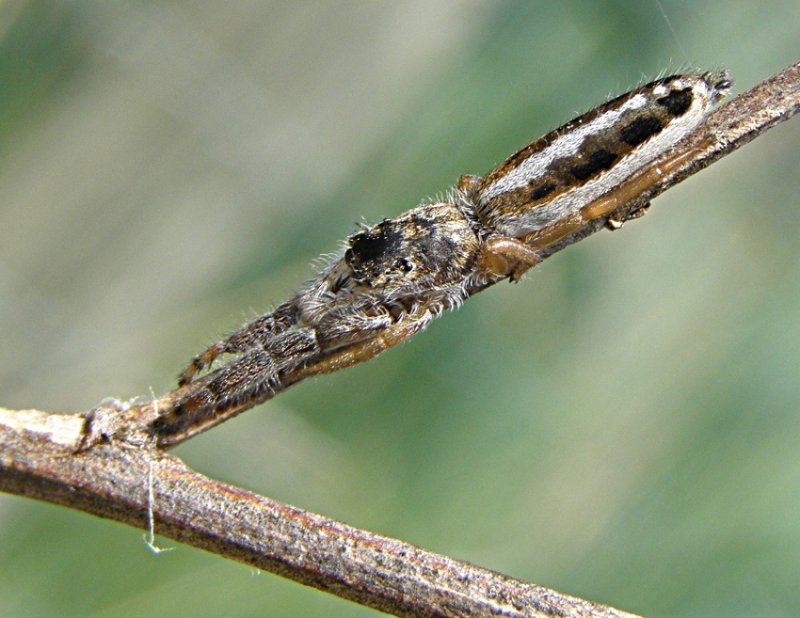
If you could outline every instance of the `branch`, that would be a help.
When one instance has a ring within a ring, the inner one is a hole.
[[[144,529],[155,522],[159,534],[307,584],[359,603],[402,616],[630,616],[615,609],[571,597],[297,509],[199,475],[162,451],[208,427],[182,433],[180,440],[159,440],[151,423],[173,407],[180,390],[169,393],[149,404],[122,410],[106,405],[84,414],[60,415],[32,410],[24,411],[0,410],[0,490],[67,506]],[[699,130],[689,137],[691,157],[664,176],[652,187],[619,207],[612,217],[623,221],[663,191],[797,113],[800,108],[800,64],[795,64],[714,112]],[[547,250],[549,256],[603,228],[603,221],[594,221]],[[286,387],[303,379],[302,372],[287,376]]]
[[[521,581],[310,513],[208,478],[193,471],[176,458],[155,449],[114,442],[75,453],[82,436],[83,419],[75,415],[57,415],[34,411],[0,410],[0,443],[4,444],[0,470],[0,489],[77,509],[146,529],[150,512],[159,534],[297,581],[398,616],[451,616],[620,617],[632,615]],[[152,478],[152,504],[148,504],[148,478]]]

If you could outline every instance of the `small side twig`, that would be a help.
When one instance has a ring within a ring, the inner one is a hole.
[[[619,610],[571,597],[294,508],[199,475],[163,451],[177,442],[160,442],[151,424],[158,415],[175,404],[177,390],[147,405],[121,410],[105,407],[84,414],[60,415],[37,411],[0,410],[0,490],[64,505],[142,528],[154,521],[159,534],[290,578],[371,607],[402,616],[630,616]],[[664,175],[659,183],[622,206],[612,216],[622,221],[663,191],[800,111],[800,64],[795,64],[717,110],[691,139],[697,144],[684,165]],[[603,221],[593,222],[551,248],[550,255],[601,229]],[[285,387],[304,379],[300,373],[287,376]],[[148,471],[156,472],[148,483]]]

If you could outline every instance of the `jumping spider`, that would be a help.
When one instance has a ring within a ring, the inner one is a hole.
[[[456,307],[474,292],[505,278],[515,281],[540,261],[540,251],[597,218],[616,228],[622,223],[609,218],[614,210],[657,182],[665,171],[681,164],[692,151],[675,146],[693,131],[729,89],[731,83],[723,73],[677,75],[659,79],[608,102],[528,145],[484,177],[464,176],[444,200],[424,204],[356,233],[347,240],[346,249],[297,295],[198,354],[180,376],[172,408],[156,419],[154,426],[165,442],[184,431],[197,432],[228,416],[271,397],[277,390],[308,376],[337,370],[369,359],[419,332],[445,310]],[[223,354],[235,355],[228,363],[202,377],[197,376]]]
[[[445,310],[454,308],[466,299],[471,289],[509,276],[514,280],[539,261],[535,251],[515,239],[488,234],[477,221],[466,194],[456,190],[450,200],[421,205],[393,219],[386,219],[349,237],[346,250],[300,293],[270,312],[242,326],[228,338],[212,345],[192,361],[179,377],[179,386],[203,385],[199,388],[189,388],[177,414],[187,414],[191,417],[215,415],[233,405],[266,400],[281,386],[284,376],[299,371],[306,375],[330,372],[369,359],[420,331]],[[238,356],[201,382],[193,382],[195,375],[224,353]]]

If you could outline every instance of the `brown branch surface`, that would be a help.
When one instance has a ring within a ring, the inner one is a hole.
[[[106,405],[85,414],[61,415],[37,411],[0,410],[0,490],[71,507],[138,527],[147,527],[151,508],[157,531],[165,536],[261,568],[375,608],[402,616],[629,616],[624,612],[549,590],[294,508],[199,475],[162,451],[178,442],[159,442],[150,424],[175,402],[174,391],[149,404],[122,410]],[[692,137],[691,156],[683,165],[668,172],[652,188],[623,205],[612,216],[622,221],[662,192],[800,111],[800,64],[794,65],[716,110]],[[603,221],[596,221],[551,247],[550,255],[603,228]],[[288,376],[285,387],[304,379],[301,373]],[[148,481],[152,472],[154,499],[149,504]]]
[[[159,534],[304,583],[359,603],[402,616],[507,616],[622,617],[630,614],[524,582],[298,509],[211,479],[194,472],[176,458],[155,449],[123,443],[102,444],[76,454],[75,449],[81,440],[82,420],[75,416],[0,409],[0,442],[4,445],[0,473],[0,488],[6,491],[59,504],[146,529],[150,507]],[[148,504],[150,472],[153,478],[153,502]]]

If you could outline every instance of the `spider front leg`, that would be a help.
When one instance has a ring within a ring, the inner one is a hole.
[[[161,447],[169,447],[213,426],[253,405],[263,402],[290,385],[306,377],[330,372],[367,360],[418,332],[434,317],[430,310],[402,316],[394,323],[389,314],[369,315],[360,306],[329,315],[318,323],[295,328],[262,339],[231,362],[175,391],[174,398],[153,423],[153,430]],[[239,332],[233,337],[244,337]]]
[[[278,307],[272,312],[259,317],[243,326],[226,339],[215,343],[194,358],[178,378],[178,386],[184,386],[191,383],[197,373],[208,367],[220,356],[227,353],[241,353],[257,347],[263,342],[285,331],[297,322],[298,310],[295,301],[288,301]]]
[[[172,393],[168,407],[159,411],[159,415],[153,422],[153,430],[161,446],[169,446],[215,425],[225,419],[233,416],[247,408],[267,400],[284,388],[282,374],[318,357],[321,352],[314,327],[297,328],[274,334],[262,333],[256,337],[251,331],[252,327],[263,322],[259,319],[247,325],[231,337],[235,343],[239,356],[212,372],[184,385]],[[223,343],[212,348],[226,350]],[[249,341],[246,349],[238,347],[244,345],[244,340]]]
[[[369,330],[363,330],[355,326],[351,332],[337,332],[332,338],[325,325],[318,326],[317,335],[326,351],[318,358],[286,374],[292,382],[315,375],[333,372],[369,360],[384,351],[410,338],[425,328],[437,314],[437,307],[421,304],[411,312],[403,315],[395,322]],[[336,346],[331,344],[346,338],[356,341],[344,346]]]
[[[318,357],[322,353],[314,327],[304,327],[274,335],[258,341],[256,345],[228,364],[208,375],[199,386],[213,408],[222,409],[230,405],[248,402],[258,403],[270,397],[282,387],[282,375]]]

